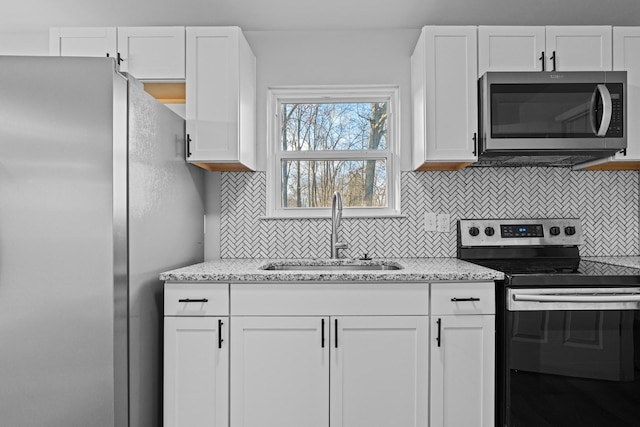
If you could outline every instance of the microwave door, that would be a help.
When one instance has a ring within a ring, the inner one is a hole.
[[[492,116],[491,131],[493,137],[510,138],[564,138],[593,136],[590,116],[592,109],[592,102],[594,91],[594,84],[510,84],[502,85],[492,85],[491,102]]]
[[[613,115],[613,96],[604,84],[579,83],[557,84],[524,84],[491,84],[489,98],[489,123],[486,123],[487,149],[518,150],[551,150],[598,149],[603,147],[604,142],[602,137],[607,136]]]

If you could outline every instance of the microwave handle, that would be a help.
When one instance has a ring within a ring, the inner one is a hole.
[[[610,125],[612,114],[612,100],[611,95],[605,84],[598,84],[593,93],[591,101],[591,125],[593,133],[597,136],[601,137],[605,136]],[[597,102],[597,95],[600,94],[603,106],[603,110],[602,119],[599,127],[596,127],[596,122],[595,114]]]

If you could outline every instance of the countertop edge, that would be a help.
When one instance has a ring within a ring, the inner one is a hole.
[[[208,261],[161,273],[160,280],[167,282],[291,282],[419,282],[446,281],[486,281],[503,280],[504,273],[454,258],[386,258],[378,261],[398,263],[404,268],[400,270],[365,271],[364,270],[342,271],[337,272],[326,270],[310,271],[306,270],[290,271],[270,271],[259,268],[268,263],[283,262],[283,259],[229,259]]]

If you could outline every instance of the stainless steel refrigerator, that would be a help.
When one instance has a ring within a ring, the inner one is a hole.
[[[161,425],[161,339],[162,283],[158,280],[159,272],[202,261],[204,232],[204,184],[202,171],[184,162],[184,120],[145,93],[140,82],[116,72],[111,58],[0,57],[0,425],[4,427],[156,427]]]

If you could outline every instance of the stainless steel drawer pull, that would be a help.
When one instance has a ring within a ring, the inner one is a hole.
[[[197,299],[192,299],[186,298],[188,299],[179,299],[178,302],[181,303],[187,303],[194,302],[205,303],[209,302],[207,298]]]
[[[451,298],[451,301],[454,302],[473,302],[480,301],[480,298],[472,297],[468,297],[470,298]]]

